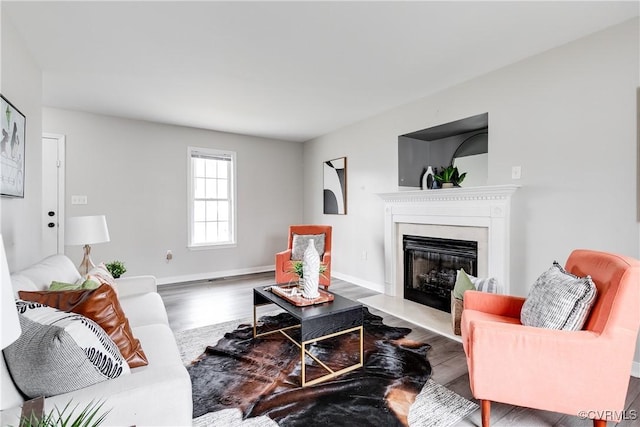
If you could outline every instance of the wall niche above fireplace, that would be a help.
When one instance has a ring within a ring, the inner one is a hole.
[[[405,134],[398,137],[398,185],[402,188],[420,188],[421,176],[428,166],[439,168],[453,164],[457,166],[461,173],[467,171],[467,177],[462,185],[466,187],[482,186],[487,184],[488,162],[488,112],[470,117]]]

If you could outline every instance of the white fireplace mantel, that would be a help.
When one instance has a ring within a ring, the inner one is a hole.
[[[510,235],[510,212],[511,196],[520,187],[517,185],[498,185],[492,186],[430,190],[404,191],[378,194],[385,201],[385,229],[384,233],[385,263],[385,295],[397,296],[398,241],[403,239],[398,226],[404,224],[422,224],[438,226],[469,227],[487,230],[487,263],[486,268],[488,277],[496,277],[505,293],[509,293]]]

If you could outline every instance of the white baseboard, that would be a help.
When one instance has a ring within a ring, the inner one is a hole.
[[[635,361],[632,363],[631,376],[638,378],[640,378],[640,362],[636,361]]]
[[[274,264],[269,266],[262,266],[242,269],[221,271],[201,273],[186,275],[158,278],[157,283],[159,286],[185,282],[199,281],[206,280],[237,276],[241,275],[274,271],[276,270]]]
[[[352,276],[340,273],[341,272],[332,271],[332,277],[334,277],[354,284],[362,287],[370,289],[377,292],[384,293],[384,285],[376,282],[371,282]]]

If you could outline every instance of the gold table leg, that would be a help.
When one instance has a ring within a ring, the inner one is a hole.
[[[320,383],[335,377],[359,368],[363,366],[363,355],[364,351],[363,332],[363,326],[354,327],[349,329],[322,336],[306,341],[299,343],[284,331],[296,328],[300,328],[302,325],[296,325],[257,334],[257,305],[253,305],[253,337],[255,338],[264,336],[279,332],[300,348],[301,372],[301,386],[303,387]],[[335,371],[321,361],[307,350],[307,345],[320,341],[353,332],[359,331],[360,348],[359,363],[354,364],[345,368]],[[326,370],[330,373],[322,376],[306,382],[306,375],[305,354],[310,357]]]
[[[359,326],[353,328],[319,337],[311,340],[305,341],[300,344],[295,341],[284,332],[281,332],[297,345],[301,348],[301,386],[303,387],[320,383],[359,368],[363,366],[363,326]],[[310,352],[307,348],[307,345],[320,341],[349,333],[355,331],[359,331],[360,347],[359,362],[339,370],[335,371],[329,367],[312,354]],[[306,373],[305,354],[310,357],[326,370],[329,372],[327,374],[309,381],[306,380]]]

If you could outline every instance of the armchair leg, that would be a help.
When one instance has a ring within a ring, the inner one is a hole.
[[[489,400],[481,400],[481,413],[482,427],[490,427],[490,419],[491,401]],[[594,424],[594,427],[603,427],[601,426],[595,426]]]
[[[606,427],[607,425],[607,421],[602,419],[593,419],[593,426],[596,427]]]

